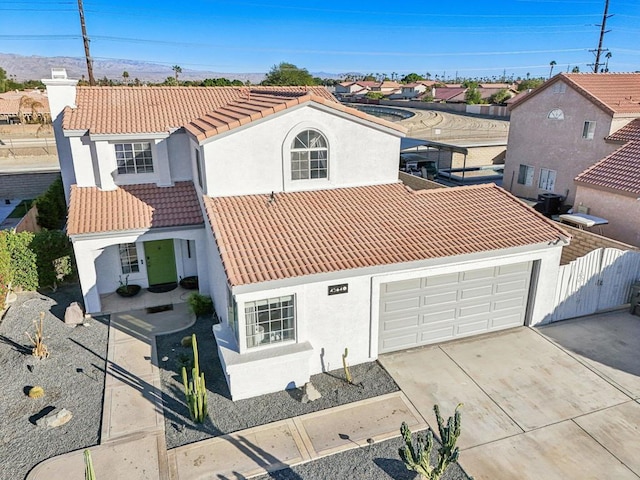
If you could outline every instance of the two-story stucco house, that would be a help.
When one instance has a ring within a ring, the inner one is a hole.
[[[583,171],[619,148],[620,144],[610,139],[611,135],[640,116],[640,74],[636,73],[560,73],[532,92],[511,103],[511,116],[503,186],[519,197],[535,199],[542,193],[555,193],[566,197],[566,203],[574,205],[576,194],[575,177]]]
[[[576,204],[593,215],[607,220],[608,224],[604,226],[603,231],[607,236],[626,243],[640,247],[640,119],[636,119],[606,139],[621,146],[611,154],[587,169],[575,178],[576,190]]]
[[[347,347],[352,365],[376,359],[379,353],[521,325],[546,322],[554,295],[561,249],[568,234],[505,191],[492,185],[413,192],[398,181],[398,159],[403,127],[343,106],[320,87],[79,87],[62,75],[47,82],[65,185],[70,189],[68,231],[73,243],[87,312],[101,312],[101,296],[113,292],[124,274],[145,287],[175,281],[181,276],[198,275],[200,292],[212,296],[221,323],[214,328],[223,368],[234,400],[305,384],[312,374],[341,367],[341,355]]]

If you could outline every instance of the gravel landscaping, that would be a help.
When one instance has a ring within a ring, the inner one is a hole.
[[[0,403],[0,480],[23,479],[32,468],[43,460],[71,451],[94,445],[99,442],[101,424],[108,331],[108,320],[104,318],[91,319],[87,326],[69,327],[63,321],[66,307],[73,301],[82,302],[79,286],[60,287],[56,292],[30,292],[18,294],[18,298],[7,310],[0,324]],[[31,355],[32,346],[25,332],[35,333],[34,321],[40,319],[40,312],[45,312],[44,325],[44,342],[50,353],[49,357],[41,360]],[[36,425],[36,420],[54,408],[66,408],[74,415],[69,422],[56,428],[47,429]],[[27,396],[28,386],[43,386],[45,394],[42,398],[32,399]]]
[[[400,437],[368,446],[346,451],[286,469],[273,472],[254,478],[254,480],[266,480],[270,479],[283,480],[317,480],[338,479],[361,480],[384,480],[388,479],[401,480],[416,480],[420,478],[417,473],[407,470],[397,453],[402,444]],[[451,464],[442,476],[442,480],[470,480],[470,478],[458,464]],[[432,465],[436,463],[436,451],[439,445],[435,441],[432,453]]]
[[[212,319],[200,317],[193,326],[180,332],[156,337],[163,395],[167,448],[172,448],[213,437],[369,398],[397,391],[398,387],[392,379],[376,361],[350,367],[355,385],[346,384],[342,369],[313,376],[311,381],[323,398],[306,404],[300,401],[302,394],[300,388],[232,402],[219,360],[214,336],[211,329],[213,324]],[[208,393],[208,404],[209,418],[204,424],[196,424],[190,419],[184,396],[181,373],[182,364],[192,358],[191,347],[181,347],[181,338],[196,333],[200,360],[200,369],[204,371]]]

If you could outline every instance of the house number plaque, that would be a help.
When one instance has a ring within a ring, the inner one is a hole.
[[[348,284],[344,283],[346,284],[333,285],[328,287],[328,295],[334,295],[348,293]]]

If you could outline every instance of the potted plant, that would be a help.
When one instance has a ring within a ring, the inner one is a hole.
[[[141,289],[140,285],[133,284],[129,284],[128,281],[129,275],[126,275],[123,283],[121,276],[120,275],[119,280],[120,286],[116,290],[117,294],[123,297],[132,297],[139,293]]]
[[[191,290],[198,289],[199,286],[198,281],[198,276],[189,276],[182,278],[179,283],[181,287],[187,289]]]

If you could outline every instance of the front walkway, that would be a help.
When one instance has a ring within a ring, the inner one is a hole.
[[[399,426],[405,420],[413,431],[425,429],[427,425],[403,393],[398,392],[273,423],[183,446],[167,451],[166,447],[160,385],[154,336],[188,328],[196,319],[186,311],[186,304],[175,304],[172,311],[150,314],[143,310],[115,314],[111,317],[104,401],[101,444],[90,448],[97,477],[116,480],[192,480],[207,478],[246,478],[354,448],[369,446],[369,441],[378,442],[399,436]],[[79,450],[44,461],[27,475],[27,480],[65,480],[81,478],[84,472],[83,450]]]
[[[491,335],[385,355],[379,359],[421,414],[431,423],[433,404],[439,404],[444,415],[450,415],[459,402],[463,402],[460,465],[477,480],[530,479],[560,480],[578,478],[636,480],[640,479],[640,358],[637,347],[640,336],[640,318],[621,311],[554,324],[537,329],[523,327]]]

